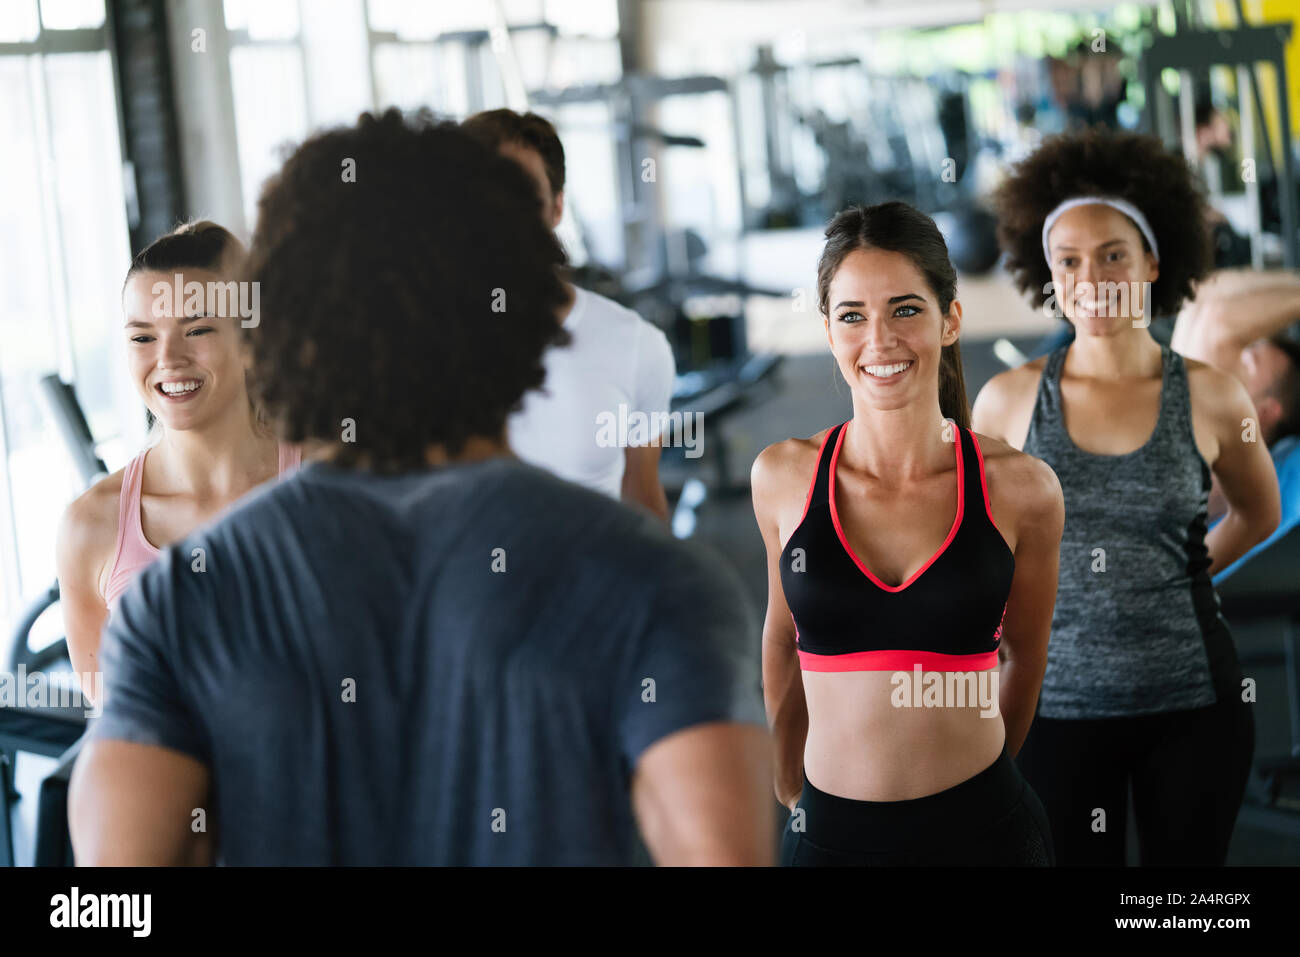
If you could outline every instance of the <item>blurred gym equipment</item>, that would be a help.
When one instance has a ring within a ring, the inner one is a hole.
[[[17,700],[13,706],[0,706],[0,866],[15,865],[12,814],[19,795],[14,786],[14,772],[19,752],[60,759],[56,769],[42,781],[37,802],[34,864],[41,865],[65,865],[73,863],[71,845],[67,835],[66,789],[86,725],[85,709],[52,703],[35,708]],[[36,623],[59,602],[59,589],[57,581],[28,606],[13,630],[7,669],[17,698],[24,697],[31,677],[39,673],[52,698],[64,697],[54,692],[61,682],[76,687],[66,642],[62,637],[39,648],[32,647],[31,638]],[[52,374],[40,379],[40,389],[83,484],[87,487],[108,471],[95,450],[94,440],[72,387]]]
[[[1300,583],[1295,570],[1300,567],[1300,528],[1296,528],[1252,559],[1217,586],[1222,612],[1229,623],[1264,627],[1278,634],[1280,649],[1253,654],[1241,653],[1243,671],[1252,666],[1282,666],[1285,674],[1290,745],[1288,754],[1256,755],[1248,792],[1248,801],[1240,813],[1254,824],[1300,836],[1300,799],[1284,796],[1285,786],[1300,780],[1300,651],[1296,642],[1300,632]]]
[[[976,202],[964,176],[974,152],[976,137],[970,123],[967,76],[955,71],[926,78],[872,74],[856,56],[788,65],[778,63],[770,46],[759,46],[753,68],[735,79],[737,113],[745,123],[762,129],[761,166],[753,149],[741,152],[744,179],[764,182],[767,201],[763,208],[747,209],[745,219],[748,228],[771,229],[822,225],[839,210],[853,204],[869,205],[893,199],[906,201],[930,213],[948,209],[957,214],[948,227],[959,232],[978,224],[967,212]],[[973,271],[986,271],[987,249],[974,235],[964,246],[980,254],[967,257]],[[832,118],[821,105],[832,99],[841,118]],[[811,163],[808,147],[816,154],[817,164]]]
[[[646,117],[653,104],[667,98],[726,92],[729,84],[717,77],[697,76],[669,79],[633,74],[616,83],[529,94],[531,105],[554,108],[576,103],[601,102],[611,104],[620,194],[624,210],[624,261],[619,268],[590,262],[578,275],[576,280],[621,303],[665,331],[673,348],[677,369],[671,412],[703,416],[710,430],[704,460],[713,463],[713,492],[720,494],[748,493],[748,482],[734,477],[727,458],[726,417],[768,393],[758,387],[768,385],[784,357],[777,354],[752,355],[746,342],[745,298],[755,295],[785,297],[785,291],[758,288],[743,281],[708,273],[701,266],[708,252],[704,240],[692,230],[666,228],[654,178],[641,176],[644,161],[655,151],[706,149],[708,142],[697,136],[672,133],[652,125]],[[665,489],[678,508],[695,509],[704,503],[703,485],[693,485],[690,497],[666,478]],[[687,464],[679,435],[665,435],[665,459]],[[676,530],[694,529],[694,520],[674,520]]]
[[[1028,357],[1008,339],[1003,336],[994,341],[993,350],[998,359],[1009,368],[1016,368],[1028,361]]]
[[[1195,163],[1194,90],[1213,65],[1235,68],[1240,105],[1242,158],[1254,164],[1256,134],[1262,141],[1258,176],[1246,180],[1251,216],[1251,259],[1256,268],[1263,267],[1263,223],[1260,213],[1260,180],[1294,184],[1294,154],[1289,122],[1279,123],[1281,170],[1275,168],[1274,150],[1256,79],[1255,64],[1268,63],[1273,66],[1279,115],[1290,117],[1285,50],[1292,34],[1290,22],[1260,26],[1241,25],[1231,30],[1184,30],[1172,35],[1154,34],[1139,63],[1139,75],[1148,94],[1142,128],[1161,136],[1171,147],[1180,144],[1191,162]],[[1282,261],[1286,267],[1299,265],[1295,185],[1279,191]],[[1164,69],[1178,70],[1181,79],[1177,114],[1160,78]],[[1245,22],[1237,0],[1239,23]]]

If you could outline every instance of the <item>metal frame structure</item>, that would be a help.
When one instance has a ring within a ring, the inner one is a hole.
[[[379,80],[375,72],[375,50],[380,46],[438,47],[459,46],[465,55],[463,65],[468,115],[483,110],[487,104],[484,92],[484,78],[489,65],[494,65],[503,73],[502,84],[508,88],[513,84],[520,85],[517,78],[507,79],[506,66],[501,62],[504,51],[510,60],[509,37],[522,32],[545,32],[552,41],[559,37],[558,27],[550,23],[507,24],[499,4],[494,4],[494,26],[483,29],[451,31],[420,39],[408,39],[393,31],[376,30],[370,24],[370,4],[363,0],[368,44],[367,55],[373,101],[378,104]],[[517,89],[512,96],[507,88],[507,99],[514,101],[520,99]],[[512,108],[527,108],[521,103],[513,103]]]
[[[1287,784],[1300,779],[1300,594],[1293,571],[1300,556],[1300,529],[1293,529],[1216,586],[1223,614],[1231,625],[1248,624],[1271,631],[1278,637],[1275,646],[1241,653],[1243,666],[1281,666],[1286,685],[1289,740],[1287,749],[1280,753],[1254,755],[1246,802],[1241,808],[1240,819],[1254,826],[1300,837],[1300,804],[1284,793]]]
[[[715,76],[691,76],[668,79],[631,73],[618,82],[571,87],[557,91],[535,91],[528,94],[533,105],[554,108],[581,103],[600,102],[609,103],[615,131],[618,178],[624,225],[624,273],[647,280],[661,274],[667,268],[654,239],[663,233],[662,216],[653,187],[641,179],[639,161],[646,151],[641,147],[657,140],[645,120],[654,101],[673,96],[720,92],[730,96],[730,83]]]
[[[1256,111],[1260,114],[1260,133],[1264,140],[1264,153],[1279,186],[1284,264],[1290,269],[1300,264],[1300,247],[1296,233],[1297,221],[1293,188],[1294,172],[1285,50],[1293,29],[1290,23],[1242,26],[1232,30],[1186,31],[1173,35],[1156,35],[1139,60],[1139,77],[1148,95],[1142,118],[1142,129],[1159,134],[1170,145],[1181,140],[1185,150],[1194,142],[1191,119],[1194,111],[1192,73],[1216,66],[1230,66],[1237,71],[1243,131],[1242,144],[1248,158],[1253,158],[1254,147],[1253,122]],[[1281,171],[1277,169],[1262,112],[1254,68],[1260,62],[1273,64],[1279,106]],[[1181,77],[1178,120],[1161,81],[1161,73],[1168,68],[1179,71]],[[1253,256],[1260,256],[1258,228],[1252,239]]]

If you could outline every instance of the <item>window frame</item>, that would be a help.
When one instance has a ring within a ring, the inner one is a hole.
[[[36,142],[36,161],[40,180],[41,232],[52,274],[46,276],[51,304],[50,321],[58,376],[75,387],[78,380],[70,304],[71,292],[63,242],[63,226],[59,216],[52,167],[54,122],[50,107],[49,79],[44,57],[80,53],[104,53],[108,54],[121,169],[127,206],[124,213],[129,238],[134,194],[130,163],[126,155],[122,100],[113,35],[111,4],[104,3],[104,22],[96,28],[56,29],[45,27],[43,6],[37,1],[38,31],[34,40],[0,42],[0,58],[20,58],[29,74],[28,94]],[[23,576],[12,470],[9,418],[5,403],[4,370],[0,367],[0,593],[6,629],[25,609]],[[0,638],[7,649],[9,635]],[[101,442],[114,436],[96,438]]]

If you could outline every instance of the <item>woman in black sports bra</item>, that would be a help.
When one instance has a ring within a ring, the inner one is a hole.
[[[972,434],[957,342],[961,318],[955,277],[943,238],[930,218],[902,202],[845,209],[831,222],[819,267],[818,294],[831,351],[852,392],[853,419],[808,439],[790,439],[766,448],[752,472],[754,507],[768,552],[769,592],[763,655],[765,698],[776,745],[776,793],[793,812],[783,840],[782,861],[789,865],[880,864],[1051,864],[1049,828],[1040,804],[1011,761],[1026,736],[1044,670],[1064,512],[1059,484],[1048,467],[998,441]]]

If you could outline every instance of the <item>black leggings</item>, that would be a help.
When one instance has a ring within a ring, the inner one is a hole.
[[[1132,788],[1141,865],[1224,865],[1230,839],[1244,793],[1254,750],[1254,723],[1251,707],[1233,694],[1222,703],[1203,708],[1124,718],[1065,720],[1036,717],[1017,762],[1047,810],[1058,864],[1065,866],[1093,865],[1124,866],[1128,788]]]
[[[802,795],[796,807],[805,813],[791,815],[783,834],[781,860],[784,866],[1012,865],[1050,866],[1053,862],[1049,825],[1043,808],[1004,749],[998,759],[984,771],[944,791],[917,799],[893,802],[858,801],[828,794],[813,787],[805,776]]]

